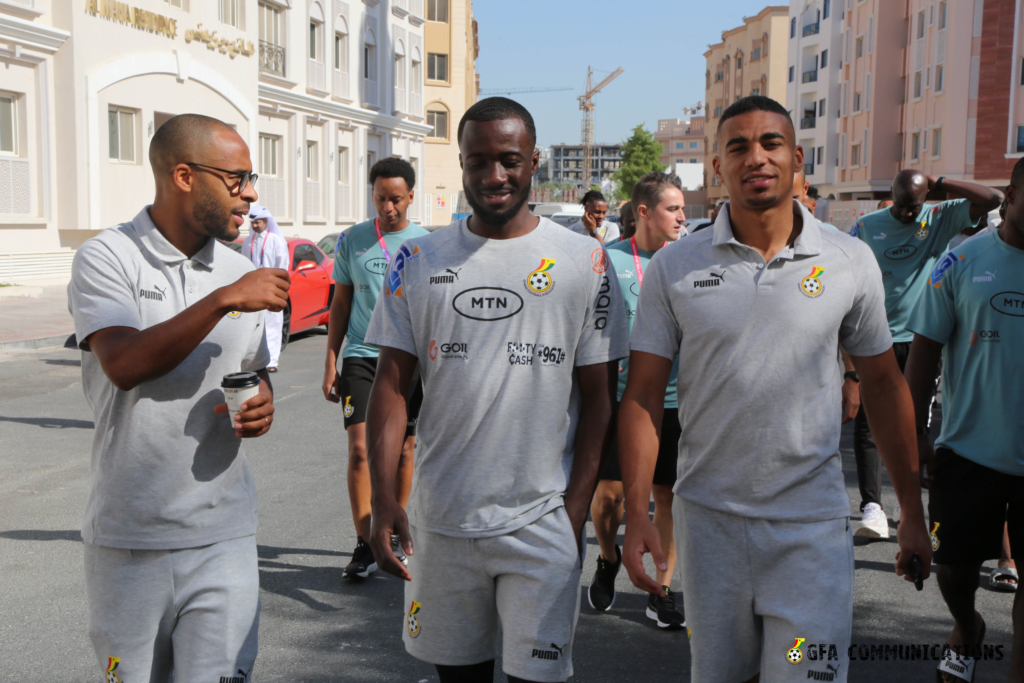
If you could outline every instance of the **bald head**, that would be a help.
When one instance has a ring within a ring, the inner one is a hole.
[[[183,114],[171,118],[156,131],[150,144],[149,156],[152,169],[158,180],[169,173],[177,164],[195,162],[202,163],[210,148],[214,146],[217,137],[224,136],[238,138],[238,142],[244,142],[230,126],[215,118],[197,114]]]
[[[922,210],[929,189],[927,176],[921,171],[914,169],[904,169],[895,176],[892,186],[893,206],[889,209],[894,218],[905,224],[913,223]]]

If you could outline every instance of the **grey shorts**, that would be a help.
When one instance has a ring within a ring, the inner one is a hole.
[[[672,510],[692,656],[691,679],[727,683],[747,681],[760,671],[760,680],[773,682],[825,680],[843,683],[847,680],[848,652],[851,636],[854,572],[853,547],[848,518],[814,522],[785,522],[742,517],[705,508],[676,496]]]
[[[259,615],[259,582],[255,536],[249,536],[195,548],[176,550],[130,550],[84,544],[89,634],[106,681],[129,683],[140,681],[159,683],[174,681],[225,681],[249,683],[256,655]]]
[[[403,638],[407,651],[417,658],[437,665],[462,666],[496,659],[499,622],[503,632],[502,652],[504,673],[531,681],[546,682],[564,681],[572,675],[572,644],[579,612],[582,561],[566,510],[560,506],[526,527],[505,535],[487,538],[457,538],[412,529],[415,553],[408,558],[412,581],[406,584]]]

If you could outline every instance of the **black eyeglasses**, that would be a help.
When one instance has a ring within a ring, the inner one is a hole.
[[[201,169],[213,170],[221,172],[233,178],[239,179],[239,184],[236,189],[240,192],[245,188],[247,184],[251,183],[254,189],[258,178],[257,173],[247,171],[243,172],[232,171],[228,170],[192,162],[183,162],[187,165]]]

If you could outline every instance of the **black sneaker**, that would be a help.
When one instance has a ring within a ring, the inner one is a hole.
[[[609,611],[614,604],[616,595],[615,586],[615,580],[621,565],[622,556],[620,548],[616,545],[617,560],[614,564],[604,559],[599,555],[597,559],[597,569],[588,591],[588,599],[592,608],[599,611]]]
[[[401,545],[399,536],[395,535],[391,535],[390,540],[391,548],[392,552],[396,559],[404,565],[408,566],[408,559]]]
[[[361,537],[357,537],[357,545],[352,555],[352,559],[346,567],[344,571],[344,576],[349,579],[360,578],[366,578],[375,571],[377,570],[377,564],[371,548]]]
[[[659,628],[671,630],[679,630],[686,626],[683,610],[676,607],[675,594],[668,586],[663,586],[664,595],[649,595],[646,611],[647,617],[656,622]]]

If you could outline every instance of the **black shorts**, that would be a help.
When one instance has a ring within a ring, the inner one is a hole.
[[[1000,557],[1004,523],[1007,523],[1011,548],[1024,548],[1024,477],[1005,474],[971,461],[946,448],[938,448],[935,454],[935,470],[929,498],[930,529],[935,563],[941,565],[972,565]]]
[[[340,376],[340,394],[344,416],[344,425],[346,429],[355,424],[365,423],[367,405],[377,366],[378,358],[350,357],[343,358]],[[407,396],[408,415],[407,436],[415,436],[418,417],[423,398],[422,387],[417,370],[414,376],[409,398]]]
[[[676,479],[678,455],[678,444],[681,433],[681,429],[678,418],[678,408],[665,408],[663,417],[658,455],[652,484],[666,486],[674,486]],[[618,454],[617,431],[617,419],[616,424],[613,428],[609,448],[609,454],[601,476],[602,480],[622,481],[622,474]]]

